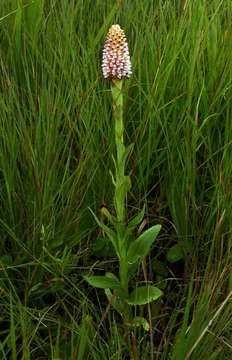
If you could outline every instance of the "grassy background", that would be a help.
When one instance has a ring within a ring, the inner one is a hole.
[[[109,170],[112,166],[111,154],[114,149],[114,128],[112,122],[109,84],[102,79],[101,68],[102,48],[105,36],[112,23],[120,23],[127,35],[132,59],[133,76],[125,84],[124,114],[127,132],[126,141],[135,145],[128,169],[132,178],[132,190],[128,200],[129,215],[145,201],[147,206],[147,221],[152,224],[162,223],[162,231],[147,263],[156,258],[162,261],[168,269],[167,284],[162,301],[152,304],[153,342],[151,346],[149,335],[139,330],[136,335],[141,359],[203,360],[232,359],[232,306],[231,302],[232,278],[231,274],[232,252],[232,195],[232,105],[232,5],[231,0],[192,1],[158,0],[0,0],[0,88],[0,233],[1,237],[0,258],[0,359],[127,359],[128,353],[124,342],[121,321],[112,310],[107,311],[107,303],[103,293],[86,286],[81,277],[83,271],[115,267],[113,258],[95,256],[93,249],[96,239],[101,235],[88,209],[90,206],[97,214],[103,203],[112,208],[112,188]],[[177,242],[183,248],[185,259],[175,264],[167,264],[166,251]]]

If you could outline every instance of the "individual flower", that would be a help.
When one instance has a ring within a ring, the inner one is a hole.
[[[126,38],[124,32],[118,24],[112,25],[109,31],[104,45],[103,56],[103,60],[102,65],[103,75],[105,79],[118,79],[129,78],[131,74],[131,64],[128,46]]]

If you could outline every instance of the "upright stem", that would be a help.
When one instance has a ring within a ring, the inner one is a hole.
[[[115,197],[114,197],[117,219],[119,222],[124,223],[125,219],[125,199],[126,195],[125,192],[121,191],[124,180],[125,174],[125,164],[124,157],[125,153],[124,138],[123,110],[123,101],[122,88],[123,80],[114,80],[112,83],[112,90],[113,104],[115,127],[115,139],[117,156],[116,163],[116,174]]]
[[[123,80],[114,80],[112,83],[112,90],[113,104],[115,127],[115,135],[116,151],[117,155],[115,161],[116,174],[115,175],[115,186],[114,203],[116,212],[117,222],[117,227],[118,245],[120,258],[119,261],[119,269],[121,284],[124,290],[128,293],[128,267],[126,258],[125,229],[125,207],[127,191],[127,178],[125,174],[126,149],[124,143],[124,135],[123,112],[123,101],[122,88]]]

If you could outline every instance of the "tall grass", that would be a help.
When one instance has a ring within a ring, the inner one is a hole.
[[[162,302],[152,304],[153,346],[148,335],[139,330],[137,336],[141,359],[196,359],[223,360],[232,358],[232,307],[231,303],[232,223],[231,213],[232,209],[231,185],[232,175],[232,59],[232,4],[230,0],[193,1],[153,0],[72,0],[66,1],[44,0],[2,0],[0,6],[0,89],[0,231],[1,237],[0,260],[1,264],[0,297],[0,359],[126,359],[128,354],[119,320],[102,294],[88,287],[82,279],[82,273],[90,269],[102,269],[114,267],[114,259],[106,262],[104,257],[94,255],[94,245],[101,234],[89,212],[88,206],[98,213],[103,203],[111,209],[112,188],[109,170],[112,166],[111,154],[114,147],[114,128],[112,121],[109,84],[103,81],[101,73],[101,55],[104,38],[110,25],[118,22],[125,29],[131,50],[133,75],[126,85],[124,111],[128,142],[136,144],[130,162],[133,188],[127,202],[132,215],[146,200],[149,224],[162,223],[162,232],[147,264],[157,257],[168,268],[167,285]],[[175,264],[166,263],[167,250],[177,242],[181,247],[185,258]]]

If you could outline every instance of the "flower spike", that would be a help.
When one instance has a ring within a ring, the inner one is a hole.
[[[131,64],[128,46],[126,38],[124,32],[118,24],[116,25],[112,25],[109,31],[104,45],[103,56],[103,61],[102,65],[103,75],[105,79],[116,79],[121,80],[119,79],[129,78],[131,74]]]

